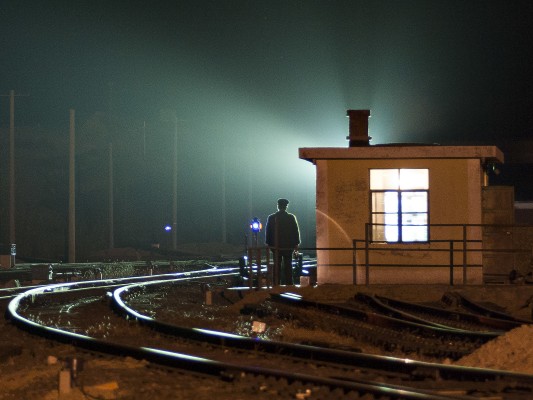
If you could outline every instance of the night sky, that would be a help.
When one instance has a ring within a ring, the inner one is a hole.
[[[167,157],[173,130],[168,118],[177,117],[180,137],[180,218],[188,229],[195,225],[198,238],[206,232],[206,221],[217,221],[221,205],[207,200],[220,199],[222,170],[226,171],[228,222],[233,241],[240,239],[250,213],[266,220],[279,196],[292,199],[289,210],[301,215],[303,230],[313,231],[314,167],[298,157],[297,147],[347,146],[347,109],[371,109],[371,143],[420,142],[449,144],[474,143],[497,143],[531,137],[533,129],[533,69],[528,57],[533,53],[533,1],[413,1],[255,0],[121,1],[44,1],[4,0],[0,2],[0,94],[7,95],[11,89],[24,96],[16,99],[16,124],[50,137],[68,135],[68,111],[75,108],[80,133],[97,114],[118,120],[123,133],[101,139],[115,143],[117,154],[139,154],[139,146]],[[1,97],[2,148],[7,147],[8,99]],[[151,164],[146,169],[169,168],[169,163]],[[138,195],[168,197],[170,192]],[[5,153],[0,167],[5,182]],[[161,221],[167,217],[167,211],[158,210]],[[134,179],[134,174],[121,180]]]

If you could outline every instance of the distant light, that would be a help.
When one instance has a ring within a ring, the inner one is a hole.
[[[259,233],[262,228],[262,225],[258,218],[256,217],[254,217],[250,225],[251,230],[255,233]]]
[[[172,226],[170,225],[165,225],[164,229],[166,232],[170,232],[172,230]]]

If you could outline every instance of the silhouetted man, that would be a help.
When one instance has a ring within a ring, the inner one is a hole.
[[[292,270],[292,255],[297,250],[300,243],[300,236],[299,229],[296,217],[286,211],[289,201],[282,198],[277,201],[278,212],[268,216],[265,235],[266,237],[266,244],[270,247],[274,254],[274,262],[273,281],[274,285],[282,284],[283,285],[293,285]]]

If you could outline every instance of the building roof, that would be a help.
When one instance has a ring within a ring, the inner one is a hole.
[[[430,145],[397,144],[399,145],[376,145],[341,148],[326,147],[320,148],[299,148],[299,158],[304,159],[313,163],[317,160],[328,159],[356,159],[360,160],[365,159],[479,159],[485,162],[504,163],[504,156],[501,150],[495,146],[452,146]]]

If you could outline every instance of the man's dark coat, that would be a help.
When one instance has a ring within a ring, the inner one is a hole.
[[[286,210],[279,210],[279,211],[268,216],[265,235],[266,236],[265,241],[268,246],[287,250],[296,248],[296,246],[300,244],[300,236],[298,224],[296,218],[293,214],[287,213]]]

